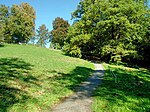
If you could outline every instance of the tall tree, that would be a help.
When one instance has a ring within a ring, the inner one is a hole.
[[[52,37],[53,35],[52,44],[53,44],[55,48],[60,48],[60,49],[64,46],[64,42],[66,38],[67,34],[68,27],[70,26],[68,22],[69,21],[67,21],[62,18],[58,17],[54,19],[56,20],[53,21],[53,30],[51,31]]]
[[[148,20],[149,14],[149,10],[148,10],[146,5],[146,1],[140,0],[88,0],[84,0],[79,3],[79,4],[76,11],[74,12],[72,16],[79,21],[76,23],[81,25],[76,25],[76,31],[81,33],[76,33],[77,35],[84,34],[86,35],[89,34],[91,35],[89,41],[87,41],[86,45],[79,46],[78,44],[74,44],[73,45],[71,41],[67,44],[71,44],[70,52],[74,52],[73,51],[74,46],[78,47],[81,52],[82,57],[83,56],[90,55],[100,57],[106,60],[118,61],[119,60],[123,59],[123,57],[131,56],[133,57],[137,57],[137,46],[136,42],[140,41],[145,35],[145,31],[146,31],[148,27],[145,27],[145,23],[144,22]],[[77,38],[77,36],[71,36],[73,37],[69,37],[72,41],[72,38]],[[71,34],[71,32],[68,33]]]
[[[34,45],[36,44],[37,37],[36,36],[32,36],[30,39],[31,44]]]
[[[37,30],[37,36],[38,40],[37,44],[42,47],[45,47],[46,45],[49,41],[51,37],[49,32],[48,31],[48,30],[45,25],[46,24],[43,24],[40,26],[39,27]]]
[[[4,5],[0,5],[0,42],[3,42],[5,38],[4,37],[5,26],[6,24],[5,25],[6,19],[8,19],[8,13],[9,15],[8,11],[8,7]]]
[[[14,5],[10,8],[7,7],[3,5],[1,5],[0,10],[1,16],[2,14],[3,19],[2,19],[4,23],[3,28],[4,29],[3,33],[5,40],[5,42],[10,43],[20,43],[18,42],[25,43],[26,43],[31,39],[29,38],[35,35],[35,21],[36,17],[35,15],[35,11],[32,6],[31,6],[27,3],[22,3],[19,5]]]
[[[26,43],[30,40],[31,37],[35,35],[35,20],[36,16],[35,15],[35,11],[32,6],[31,6],[27,3],[21,3],[21,5],[13,5],[11,9],[11,14],[10,18],[13,23],[12,25],[14,28],[12,32],[13,32],[12,37],[13,35],[13,41],[15,41],[15,43],[21,42]]]

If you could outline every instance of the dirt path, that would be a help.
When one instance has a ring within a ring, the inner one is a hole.
[[[78,86],[76,93],[72,96],[68,98],[63,102],[57,105],[52,111],[53,112],[92,112],[91,109],[92,97],[91,99],[92,95],[93,92],[99,84],[101,84],[104,74],[104,70],[101,64],[94,64],[95,68],[95,71],[91,77],[86,80],[88,81],[83,82],[80,86],[79,88]]]

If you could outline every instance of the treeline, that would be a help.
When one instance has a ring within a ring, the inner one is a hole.
[[[35,12],[34,8],[27,3],[22,3],[19,5],[15,5],[15,4],[10,7],[0,4],[0,44],[5,43],[17,44],[22,43],[26,43],[24,44],[30,43],[35,45],[35,44],[39,46],[44,47],[52,40],[52,36],[50,30],[49,32],[45,25],[46,24],[42,24],[38,29],[35,29],[36,12]]]
[[[22,3],[21,5],[14,5],[10,8],[4,5],[0,5],[0,42],[11,43],[17,43],[21,42],[22,43],[26,43],[31,39],[29,38],[35,35],[35,24],[36,14],[34,9],[30,5],[26,3]]]
[[[54,29],[50,32],[43,23],[36,31],[35,29],[35,18],[36,20],[35,10],[30,5],[26,3],[22,3],[21,5],[13,5],[10,9],[4,5],[0,5],[0,42],[13,43],[28,43],[29,41],[42,47],[45,47],[49,41],[51,43],[49,47],[56,49],[60,49],[68,54],[76,57],[94,59],[98,59],[102,61],[111,62],[126,62],[134,64],[138,64],[149,65],[150,61],[150,10],[148,6],[148,0],[81,0],[77,8],[72,14],[72,18],[74,22],[70,27],[69,22],[59,17],[55,18],[52,24]]]
[[[99,59],[103,61],[112,62],[126,62],[134,64],[138,64],[149,65],[150,61],[150,11],[148,5],[148,0],[84,0],[79,3],[77,10],[73,11],[72,17],[76,22],[70,27],[69,27],[63,50],[67,53],[73,56],[85,58],[92,58]]]
[[[29,5],[31,4],[26,3],[22,3],[19,5],[12,5],[12,7],[9,7],[1,4],[0,7],[0,44],[3,43],[9,43],[16,44],[23,43],[27,44],[28,43],[43,47],[46,47],[46,45],[51,44],[51,48],[60,49],[64,46],[65,36],[66,38],[67,28],[70,26],[68,22],[62,18],[58,17],[53,21],[53,30],[51,31],[49,31],[45,24],[43,24],[37,29],[35,29],[36,12],[32,6]]]

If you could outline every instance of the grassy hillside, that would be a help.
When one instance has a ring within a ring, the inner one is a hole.
[[[93,97],[94,97],[93,110],[95,112],[150,112],[150,72],[148,69],[140,68],[136,68],[121,66],[112,65],[104,64],[106,71],[105,70],[105,75],[103,83],[96,91]],[[110,72],[111,69],[115,75],[116,73],[117,79],[116,84],[114,78]]]
[[[64,97],[69,95],[73,93],[73,87],[77,85],[82,81],[86,79],[93,71],[93,64],[83,60],[66,56],[60,51],[51,50],[27,45],[5,45],[4,47],[0,47],[0,112],[4,112],[8,111],[13,112],[37,112],[50,111],[51,107],[61,99]]]

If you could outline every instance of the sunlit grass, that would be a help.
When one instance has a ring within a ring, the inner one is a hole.
[[[150,110],[150,71],[146,69],[142,68],[143,69],[139,68],[140,69],[135,68],[120,66],[114,65],[104,64],[105,68],[105,75],[103,83],[96,91],[93,97],[94,101],[93,105],[92,106],[94,112],[149,112]],[[117,76],[117,83],[115,83],[115,79],[114,78],[110,72],[111,69]]]
[[[5,45],[4,47],[0,47],[0,112],[4,112],[8,111],[13,112],[37,112],[50,111],[52,106],[56,103],[58,103],[61,99],[70,95],[73,93],[73,88],[78,85],[81,81],[85,80],[93,71],[93,64],[83,60],[66,56],[60,51],[51,50],[33,46],[25,45]]]

